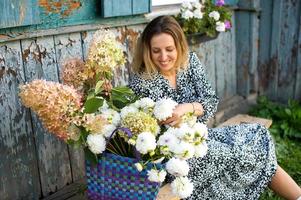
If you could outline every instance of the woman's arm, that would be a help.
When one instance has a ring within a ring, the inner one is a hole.
[[[192,79],[193,80],[196,92],[195,102],[191,102],[195,105],[195,110],[197,110],[198,121],[205,122],[215,114],[219,100],[215,92],[212,88],[209,82],[205,73],[205,71],[202,64],[195,53],[191,53],[190,63],[190,67]]]

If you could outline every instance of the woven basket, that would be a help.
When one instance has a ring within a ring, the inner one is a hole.
[[[156,199],[160,185],[159,183],[151,182],[147,179],[147,169],[140,172],[137,170],[134,164],[137,163],[137,159],[129,158],[116,155],[108,153],[104,153],[96,166],[92,166],[89,161],[86,161],[86,172],[88,188],[87,193],[89,199],[92,200],[140,200],[152,200]],[[157,168],[163,168],[160,164]],[[152,166],[148,166],[149,170]]]

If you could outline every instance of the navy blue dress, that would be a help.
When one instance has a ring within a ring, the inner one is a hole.
[[[201,199],[227,199],[235,200],[258,199],[263,190],[266,188],[277,168],[277,164],[273,142],[267,129],[259,124],[243,124],[241,125],[229,126],[221,128],[215,128],[209,129],[208,152],[204,158],[192,159],[189,160],[190,170],[188,177],[194,183],[194,189],[193,193],[188,199],[194,200]],[[177,74],[177,88],[175,89],[170,86],[168,80],[163,77],[160,73],[155,74],[152,79],[144,79],[140,76],[134,74],[130,81],[130,86],[137,95],[144,97],[148,97],[156,101],[162,98],[167,97],[171,98],[179,103],[198,102],[202,104],[204,108],[204,115],[198,118],[198,121],[205,122],[216,113],[218,98],[207,80],[204,69],[201,63],[195,53],[190,53],[189,58],[189,64],[185,70],[180,70]]]

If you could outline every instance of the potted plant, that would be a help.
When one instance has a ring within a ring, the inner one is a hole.
[[[214,2],[211,0],[200,0],[202,1],[190,2],[184,2],[181,6],[180,13],[174,17],[178,21],[187,37],[187,39],[190,44],[194,44],[198,42],[202,42],[214,39],[218,36],[219,33],[228,31],[232,28],[231,18],[232,14],[229,8],[225,6],[224,0],[218,0]]]

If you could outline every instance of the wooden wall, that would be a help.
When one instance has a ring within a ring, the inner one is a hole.
[[[235,15],[237,27],[236,36],[237,61],[236,65],[237,71],[238,94],[246,96],[252,92],[256,92],[267,96],[273,100],[285,103],[290,97],[301,101],[301,29],[301,0],[240,0]]]

